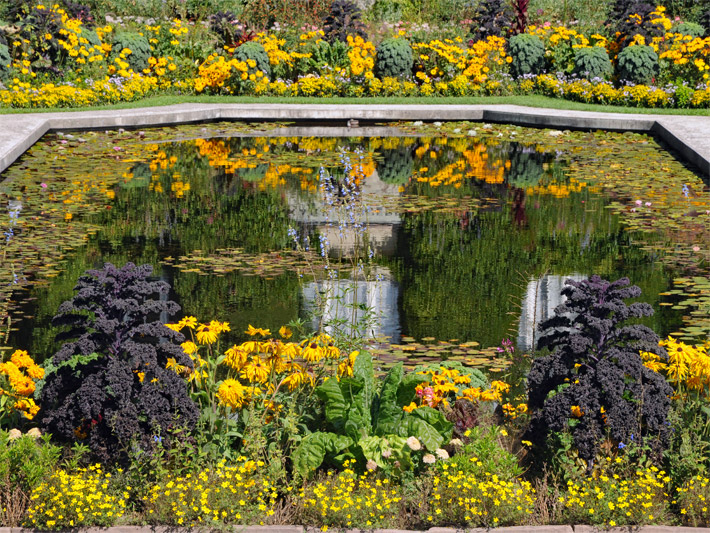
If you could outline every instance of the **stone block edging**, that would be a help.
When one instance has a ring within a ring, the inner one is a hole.
[[[658,137],[706,175],[710,175],[710,117],[670,115],[651,115],[572,111],[507,105],[343,105],[317,104],[180,104],[170,106],[121,110],[104,110],[73,112],[0,115],[0,173],[8,167],[48,131],[83,129],[113,129],[123,127],[150,127],[223,120],[259,121],[264,120],[289,121],[309,120],[314,121],[344,121],[351,120],[389,121],[406,120],[439,121],[462,120],[506,123],[524,126],[565,129],[595,129],[649,133]]]

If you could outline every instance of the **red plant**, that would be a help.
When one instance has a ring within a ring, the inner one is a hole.
[[[512,0],[512,6],[514,14],[514,20],[512,26],[512,32],[514,35],[524,33],[528,23],[528,18],[527,13],[529,0]]]

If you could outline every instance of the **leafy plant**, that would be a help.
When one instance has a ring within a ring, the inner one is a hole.
[[[339,380],[330,379],[315,389],[316,393],[324,404],[324,419],[326,431],[315,432],[305,436],[292,455],[294,470],[303,476],[318,468],[325,462],[330,464],[341,465],[347,460],[357,460],[362,467],[367,460],[382,465],[385,451],[407,462],[408,452],[405,448],[403,440],[412,437],[432,453],[450,440],[453,425],[438,411],[429,407],[421,407],[408,414],[402,409],[414,400],[416,387],[428,378],[417,374],[404,375],[402,363],[397,364],[388,372],[379,389],[375,391],[374,371],[369,353],[361,352],[355,360],[352,377],[343,377]],[[387,444],[371,437],[383,437]]]
[[[589,47],[577,48],[575,52],[574,65],[574,73],[581,77],[588,79],[598,78],[607,79],[613,74],[613,67],[607,52],[604,48],[597,46]]]
[[[330,42],[337,40],[342,42],[346,42],[348,36],[367,38],[366,28],[361,20],[362,12],[356,3],[352,0],[334,0],[330,7],[330,11],[323,23],[324,38]]]
[[[471,36],[473,42],[484,40],[491,36],[504,36],[508,33],[512,23],[512,15],[507,4],[504,0],[482,0],[478,5],[473,15],[473,24],[471,28]]]
[[[375,76],[381,79],[385,77],[410,77],[414,63],[412,49],[408,41],[402,38],[393,38],[382,41],[376,50],[376,57],[374,71]]]
[[[381,153],[383,160],[377,164],[377,172],[380,179],[385,183],[401,185],[407,183],[412,175],[414,161],[411,147],[405,146],[398,146],[397,148],[389,149],[383,149]]]
[[[627,46],[618,54],[617,72],[618,78],[623,81],[628,81],[638,84],[649,84],[653,83],[659,71],[659,65],[658,56],[654,49],[650,46],[642,45]]]
[[[672,28],[672,33],[679,33],[683,35],[688,35],[694,38],[701,38],[705,36],[706,32],[705,28],[701,25],[697,23],[685,21],[678,24]]]
[[[511,37],[508,42],[509,50],[509,54],[512,59],[510,66],[511,75],[517,77],[528,74],[538,74],[542,73],[545,63],[545,48],[544,44],[540,38],[531,34],[519,34]]]
[[[39,484],[50,476],[61,455],[61,448],[50,443],[49,435],[44,435],[39,438],[39,433],[36,429],[22,436],[16,429],[9,432],[0,432],[0,521],[4,526],[15,527],[19,526],[30,500],[30,494]]]
[[[659,452],[667,445],[670,433],[667,418],[672,390],[663,377],[644,366],[639,354],[641,350],[654,352],[665,358],[665,350],[658,346],[658,336],[647,327],[639,324],[623,325],[628,319],[649,316],[654,312],[647,303],[626,304],[624,300],[638,297],[641,290],[624,277],[612,283],[596,275],[579,282],[568,279],[562,293],[568,300],[555,309],[555,315],[541,324],[539,329],[543,334],[538,343],[538,349],[551,348],[552,353],[534,360],[528,376],[529,409],[531,414],[531,423],[526,436],[540,450],[550,432],[570,431],[579,455],[591,465],[603,439],[609,438],[613,446],[622,447],[632,439]]]
[[[225,10],[213,14],[209,16],[209,27],[211,31],[217,35],[220,47],[226,46],[233,47],[238,45],[248,40],[246,32],[243,31],[243,26],[239,24],[238,16],[233,11]]]
[[[622,47],[628,46],[634,39],[638,35],[642,37],[647,45],[655,37],[660,37],[664,35],[666,30],[662,23],[663,19],[662,14],[651,4],[641,1],[634,1],[634,2],[622,4],[617,12],[613,12],[612,27],[614,27],[616,32],[616,42]],[[670,30],[670,21],[668,21],[668,26]],[[625,7],[625,11],[621,10]]]
[[[243,61],[249,64],[248,74],[253,74],[259,71],[263,72],[265,77],[269,79],[271,72],[269,58],[264,46],[260,43],[253,41],[242,43],[235,51],[233,57],[239,61]]]
[[[151,56],[151,49],[147,38],[139,33],[129,32],[117,33],[114,37],[112,49],[114,54],[118,56],[126,49],[130,50],[130,54],[126,54],[126,60],[131,68],[135,72],[140,73],[149,66],[148,60]]]
[[[332,69],[340,69],[348,67],[350,63],[348,55],[349,46],[344,42],[337,40],[330,42],[320,39],[310,51],[311,56],[307,60],[307,72],[318,71],[320,72]]]
[[[130,446],[138,446],[145,451],[151,450],[159,439],[170,439],[169,431],[181,427],[192,428],[196,423],[199,413],[182,378],[165,367],[170,360],[192,369],[192,363],[179,344],[185,339],[181,334],[166,327],[157,319],[160,313],[176,314],[180,307],[174,302],[164,298],[171,288],[164,281],[151,281],[152,266],[146,265],[137,267],[130,262],[120,269],[107,262],[102,270],[89,270],[78,280],[75,297],[61,304],[53,321],[53,325],[68,328],[56,338],[65,342],[47,365],[44,385],[41,390],[42,408],[40,415],[42,426],[60,441],[71,442],[79,440],[88,442],[93,457],[103,462],[125,459]]]
[[[528,24],[528,13],[527,15],[529,0],[512,0],[513,18],[512,33],[516,35],[519,34],[524,33]]]

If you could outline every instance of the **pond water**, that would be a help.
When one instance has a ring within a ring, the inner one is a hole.
[[[157,275],[171,284],[185,315],[231,322],[233,341],[241,340],[248,324],[273,330],[299,317],[311,326],[341,324],[370,315],[363,334],[376,338],[382,359],[455,357],[500,370],[505,364],[492,349],[509,337],[524,351],[534,344],[534,326],[558,305],[564,280],[598,274],[611,280],[627,275],[657,311],[647,323],[662,336],[684,326],[682,306],[663,304],[674,279],[692,270],[703,275],[705,249],[692,253],[699,230],[685,223],[668,235],[654,227],[659,215],[640,214],[666,202],[650,182],[658,179],[683,201],[680,183],[690,190],[697,211],[709,193],[703,181],[647,137],[593,132],[553,132],[477,124],[417,125],[350,129],[319,128],[319,136],[285,125],[212,124],[140,131],[86,132],[47,135],[3,175],[1,206],[6,206],[4,262],[0,272],[4,348],[26,348],[40,360],[52,354],[54,330],[49,323],[59,304],[70,297],[77,278],[85,269],[128,262],[152,264]],[[679,233],[685,239],[679,252]]]

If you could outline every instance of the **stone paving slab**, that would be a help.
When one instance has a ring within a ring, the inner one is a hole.
[[[710,176],[710,117],[670,115],[652,115],[573,111],[535,108],[511,105],[342,105],[320,104],[181,104],[168,106],[122,110],[99,110],[93,111],[0,115],[0,174],[48,131],[87,129],[110,129],[124,127],[144,127],[223,120],[262,121],[346,121],[350,120],[385,121],[407,120],[438,121],[461,120],[508,123],[526,126],[563,129],[600,129],[651,133],[677,151],[684,160],[696,166],[701,173]]]

